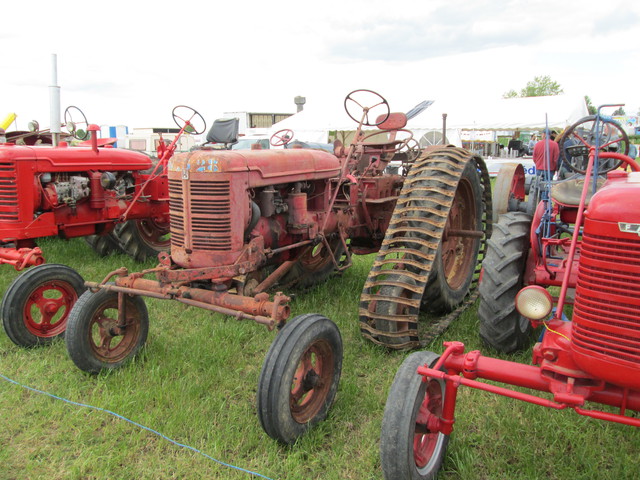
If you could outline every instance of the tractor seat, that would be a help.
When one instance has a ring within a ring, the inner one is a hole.
[[[380,132],[376,133],[375,131],[366,135],[365,140],[371,137],[371,140],[361,144],[366,148],[387,150],[390,149],[394,150],[396,146],[401,144],[404,140],[396,139],[397,130],[403,130],[407,123],[407,118],[405,114],[401,112],[396,112],[394,113],[390,113],[384,121],[376,126]],[[384,114],[377,117],[376,123],[381,121],[385,118]],[[377,138],[384,135],[388,135],[388,138]]]
[[[579,205],[585,178],[578,178],[576,179],[570,179],[553,185],[551,189],[551,196],[554,201],[564,206],[573,206],[577,207]],[[593,194],[590,187],[585,200],[585,207],[589,204],[589,200]],[[605,181],[605,179],[599,178],[597,182],[597,189],[601,188]]]
[[[227,145],[236,143],[238,138],[239,124],[239,118],[227,118],[225,119],[216,119],[213,124],[206,137],[206,143],[218,143]]]
[[[386,119],[381,123],[377,124],[377,128],[381,130],[395,130],[402,129],[406,126],[407,122],[407,118],[405,114],[401,112],[397,112],[393,113],[390,113]],[[385,115],[384,114],[377,117],[376,123],[382,121]]]

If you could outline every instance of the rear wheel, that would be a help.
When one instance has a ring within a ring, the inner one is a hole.
[[[338,328],[330,319],[317,314],[307,314],[299,316],[288,322],[278,334],[264,361],[258,384],[258,414],[262,427],[269,436],[285,444],[293,443],[312,426],[325,419],[336,395],[341,372],[343,352],[342,341]]]
[[[100,257],[104,257],[114,252],[120,251],[120,247],[117,238],[113,233],[105,235],[92,235],[84,237],[85,241]]]
[[[421,480],[435,479],[444,459],[449,436],[437,431],[431,431],[428,426],[429,420],[442,415],[445,390],[444,381],[430,378],[425,378],[417,373],[417,368],[423,365],[434,366],[440,356],[428,351],[419,351],[408,356],[397,372],[390,390],[385,407],[381,430],[380,447],[381,465],[386,480],[402,479]]]
[[[532,329],[530,322],[515,309],[515,298],[523,285],[526,259],[528,254],[531,223],[532,219],[529,215],[519,212],[511,212],[501,216],[488,242],[487,253],[483,261],[483,274],[479,289],[480,301],[478,311],[480,322],[480,336],[485,343],[499,351],[506,353],[525,348],[531,339]]]
[[[302,288],[310,288],[326,281],[336,270],[332,257],[339,263],[344,252],[344,248],[339,238],[328,241],[331,251],[331,253],[323,241],[314,246],[309,247],[301,254],[296,263],[280,282],[284,285]]]
[[[482,228],[482,189],[479,175],[474,162],[467,162],[458,184],[443,234],[422,299],[421,310],[436,313],[449,312],[453,310],[463,301],[469,290],[478,260],[478,253],[480,248]],[[479,234],[475,236],[461,232],[473,232]]]
[[[124,295],[125,316],[122,324],[119,319],[118,293],[102,289],[95,293],[88,291],[82,295],[71,312],[68,322],[66,338],[66,346],[71,359],[81,370],[94,374],[104,370],[118,368],[137,353],[146,341],[149,325],[148,312],[144,301],[141,297]]]
[[[396,282],[399,285],[383,285],[377,294],[383,298],[387,296],[388,300],[379,299],[370,304],[375,310],[376,316],[375,325],[378,330],[392,334],[397,334],[407,330],[407,335],[402,336],[382,335],[378,336],[379,340],[388,345],[398,345],[406,343],[412,340],[412,337],[408,335],[409,327],[409,322],[396,321],[379,318],[381,316],[400,317],[410,315],[413,309],[418,310],[411,306],[409,300],[416,296],[416,292],[410,288],[415,286],[415,282],[411,278],[404,275],[391,275],[385,280],[390,283]],[[415,311],[412,315],[416,315]]]
[[[161,224],[151,219],[142,219],[140,220],[130,220],[116,226],[115,233],[119,241],[121,247],[126,253],[137,261],[143,262],[150,258],[155,258],[159,253],[169,251],[170,247],[169,224]]]
[[[512,163],[503,165],[500,170],[496,179],[493,191],[493,218],[496,223],[500,215],[509,211],[509,207],[513,200],[523,202],[525,198],[525,174],[523,166],[519,164]]]
[[[68,317],[73,306],[85,290],[83,278],[73,269],[64,265],[54,264],[44,264],[30,269],[18,276],[9,287],[4,295],[0,309],[4,328],[10,339],[16,344],[23,347],[32,347],[49,343],[54,339],[63,335],[66,329]]]

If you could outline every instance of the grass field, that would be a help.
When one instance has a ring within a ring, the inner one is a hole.
[[[357,304],[372,258],[360,257],[349,271],[312,291],[298,294],[292,302],[293,315],[318,311],[338,323],[345,346],[343,374],[336,402],[327,420],[292,447],[278,445],[263,433],[255,412],[257,382],[263,359],[275,334],[256,324],[241,322],[173,302],[147,300],[151,321],[147,346],[136,360],[116,372],[92,376],[80,372],[68,358],[62,340],[49,347],[26,350],[16,346],[0,332],[0,374],[20,383],[80,403],[110,410],[223,461],[274,479],[382,479],[378,451],[381,419],[389,386],[406,353],[389,352],[364,341],[358,330]],[[250,479],[250,474],[228,468],[104,412],[71,405],[0,379],[0,479]],[[588,419],[567,411],[553,411],[462,387],[458,398],[457,421],[440,479],[634,479],[640,477],[640,429]],[[77,269],[87,280],[99,281],[111,270],[124,265],[133,271],[153,266],[153,261],[141,266],[120,255],[99,259],[83,241],[44,240],[41,244],[49,263],[63,263]],[[472,308],[428,348],[441,353],[443,340],[462,340],[471,349],[485,349],[479,344],[477,319]],[[8,266],[1,266],[0,289],[2,293],[17,274]],[[531,352],[526,352],[505,358],[528,363]]]

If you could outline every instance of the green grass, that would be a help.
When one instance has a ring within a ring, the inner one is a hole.
[[[356,257],[354,267],[317,289],[296,295],[292,303],[293,315],[317,311],[334,320],[340,328],[345,347],[343,374],[336,402],[327,420],[291,447],[280,446],[263,433],[255,412],[257,382],[262,362],[275,334],[252,322],[241,322],[180,304],[147,299],[151,327],[146,347],[137,359],[120,370],[96,376],[85,375],[69,360],[62,340],[49,347],[26,350],[16,346],[1,332],[0,337],[0,373],[21,383],[78,402],[112,410],[222,461],[277,479],[382,479],[378,451],[380,426],[388,388],[406,353],[390,352],[364,341],[359,332],[357,313],[359,297],[372,257]],[[0,479],[201,479],[249,479],[250,475],[230,469],[103,412],[76,407],[0,380]],[[587,419],[569,411],[554,411],[462,387],[459,393],[456,424],[440,479],[612,479],[637,478],[640,471],[640,429]],[[52,239],[40,242],[49,263],[64,263],[77,269],[87,280],[100,281],[109,271],[124,265],[132,271],[153,266],[153,262],[141,265],[118,255],[99,260],[81,239],[68,242]],[[471,349],[482,349],[477,336],[477,316],[470,310],[428,348],[441,353],[443,340],[462,340]],[[3,293],[17,273],[8,266],[1,266],[0,289]],[[530,352],[504,357],[528,364]]]

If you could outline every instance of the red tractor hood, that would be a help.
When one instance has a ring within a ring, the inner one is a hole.
[[[621,230],[628,233],[640,235],[640,172],[629,173],[616,171],[610,172],[606,183],[592,198],[589,204],[586,215],[588,219],[608,222],[635,225],[634,230]]]
[[[194,173],[224,174],[244,172],[249,175],[248,188],[260,187],[270,185],[335,177],[339,175],[341,166],[340,160],[335,156],[325,151],[305,149],[285,149],[283,150],[251,150],[241,151],[219,150],[199,150],[192,152],[175,155],[169,162],[168,168],[170,172]]]
[[[0,144],[0,162],[36,161],[36,170],[40,172],[70,172],[96,170],[116,171],[145,170],[152,166],[152,162],[149,157],[141,153],[129,150],[110,148],[100,148],[96,151],[91,148],[77,147],[69,147],[64,144],[58,147],[46,146],[25,146],[9,144]]]

